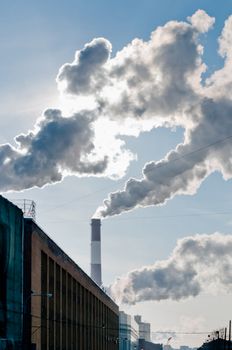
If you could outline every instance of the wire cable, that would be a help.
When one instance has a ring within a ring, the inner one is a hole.
[[[111,327],[108,326],[103,323],[102,326],[98,326],[89,324],[83,324],[78,322],[74,322],[73,320],[69,318],[61,319],[54,318],[42,316],[15,310],[7,308],[4,308],[0,307],[0,310],[4,310],[8,312],[11,312],[41,320],[54,322],[57,323],[65,323],[69,326],[77,326],[85,328],[94,328],[104,330],[118,331],[119,328]],[[172,333],[170,334],[189,335],[200,335],[209,334],[212,332],[210,331],[182,331],[169,330],[165,331],[150,331],[151,334],[167,334]],[[148,333],[150,332],[142,331],[144,333]]]
[[[168,166],[172,163],[180,160],[187,157],[203,151],[216,145],[232,139],[232,135],[230,135],[222,139],[220,139],[207,145],[200,147],[199,148],[192,151],[184,154],[171,160],[167,163],[162,163],[156,166],[156,169]],[[95,194],[98,193],[102,192],[107,189],[112,187],[112,185],[109,185],[85,195],[77,197],[77,198],[67,202],[65,202],[46,210],[46,212],[49,212],[61,207],[68,205],[72,203],[77,202],[82,199],[90,197]],[[153,168],[147,170],[147,173],[152,172]],[[126,182],[123,179],[118,182]]]

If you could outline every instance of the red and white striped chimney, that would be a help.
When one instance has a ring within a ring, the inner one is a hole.
[[[102,281],[101,260],[101,220],[99,219],[92,219],[91,222],[91,277],[94,281],[94,282],[100,286],[102,285]]]

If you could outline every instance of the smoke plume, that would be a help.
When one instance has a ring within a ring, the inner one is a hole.
[[[37,124],[35,130],[31,131],[27,134],[21,134],[16,137],[16,141],[18,145],[17,150],[8,144],[0,146],[1,173],[0,182],[0,187],[2,191],[13,190],[20,190],[35,186],[35,185],[40,187],[46,184],[56,182],[61,180],[63,171],[71,173],[88,174],[95,174],[102,173],[107,165],[107,157],[93,162],[88,161],[88,157],[95,148],[92,142],[93,136],[93,132],[90,125],[93,123],[93,118],[90,113],[86,114],[79,113],[67,118],[62,117],[60,110],[47,110]]]
[[[226,22],[219,40],[219,52],[225,60],[224,67],[217,71],[207,78],[204,84],[200,81],[202,74],[206,68],[201,59],[203,49],[199,47],[197,36],[195,31],[204,32],[210,28],[214,21],[202,11],[198,11],[189,19],[192,25],[171,22],[162,28],[155,31],[154,36],[159,32],[160,42],[166,44],[159,50],[162,60],[165,80],[161,80],[161,89],[165,86],[164,82],[168,76],[169,81],[165,89],[165,107],[157,110],[157,105],[153,105],[153,113],[160,116],[166,111],[168,116],[167,123],[174,125],[180,125],[185,128],[184,141],[166,155],[162,160],[147,163],[144,167],[141,180],[132,178],[127,181],[123,190],[112,193],[104,201],[103,206],[98,208],[95,215],[105,217],[118,214],[139,207],[143,207],[151,205],[162,205],[169,199],[181,194],[194,194],[207,176],[216,171],[220,171],[225,179],[230,179],[232,175],[232,150],[231,146],[232,136],[232,101],[231,97],[232,81],[230,72],[232,67],[232,38],[231,34],[232,28],[232,15]],[[167,27],[172,34],[172,40],[167,42]],[[186,62],[181,58],[186,57]],[[157,50],[154,63],[157,57]]]
[[[232,16],[227,20],[219,40],[219,52],[225,61],[224,67],[216,71],[202,83],[202,77],[207,68],[203,60],[203,48],[200,43],[201,35],[212,28],[215,20],[203,10],[199,10],[184,22],[171,21],[153,31],[148,42],[136,38],[113,57],[111,43],[104,38],[96,38],[76,52],[73,62],[64,64],[59,70],[56,80],[64,106],[54,110],[48,109],[29,132],[16,136],[16,145],[5,144],[0,146],[0,191],[21,190],[35,186],[40,187],[60,181],[67,175],[109,177],[115,179],[124,176],[130,163],[136,156],[129,151],[121,135],[139,136],[141,132],[162,126],[170,128],[180,126],[185,129],[185,140],[158,162],[151,162],[145,165],[141,179],[130,179],[123,190],[109,195],[102,207],[98,208],[96,215],[104,217],[117,214],[141,206],[158,205],[179,194],[193,194],[208,175],[214,171],[220,171],[226,179],[231,178],[232,172],[230,137],[232,107],[231,102],[232,81],[231,76],[232,55],[231,42]],[[69,105],[69,114],[63,110]],[[200,152],[195,151],[200,148]]]
[[[134,304],[138,302],[151,300],[155,301],[168,300],[182,300],[190,297],[194,297],[203,292],[213,293],[222,292],[230,292],[232,284],[232,259],[231,255],[232,247],[232,236],[216,233],[212,235],[200,235],[190,236],[179,240],[169,259],[156,262],[154,265],[146,266],[130,272],[126,275],[119,278],[111,285],[109,289],[112,296],[118,303],[123,303]]]

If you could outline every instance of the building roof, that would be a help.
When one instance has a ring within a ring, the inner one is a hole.
[[[101,297],[105,299],[111,306],[114,311],[118,313],[118,306],[100,287],[91,279],[89,275],[82,270],[79,265],[66,254],[54,241],[51,237],[43,231],[43,230],[33,219],[29,218],[24,218],[25,226],[30,227],[30,230],[32,233],[36,233],[43,242],[46,242],[46,244],[51,252],[56,256],[58,256],[62,258],[62,260],[67,262],[73,266],[83,278],[87,281],[88,285],[91,285],[96,291],[97,289],[99,294],[100,292]]]

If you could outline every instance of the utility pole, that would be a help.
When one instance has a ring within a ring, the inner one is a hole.
[[[229,322],[229,350],[231,350],[231,319]]]
[[[225,328],[224,337],[224,350],[226,350],[226,346],[227,332],[227,327]]]

